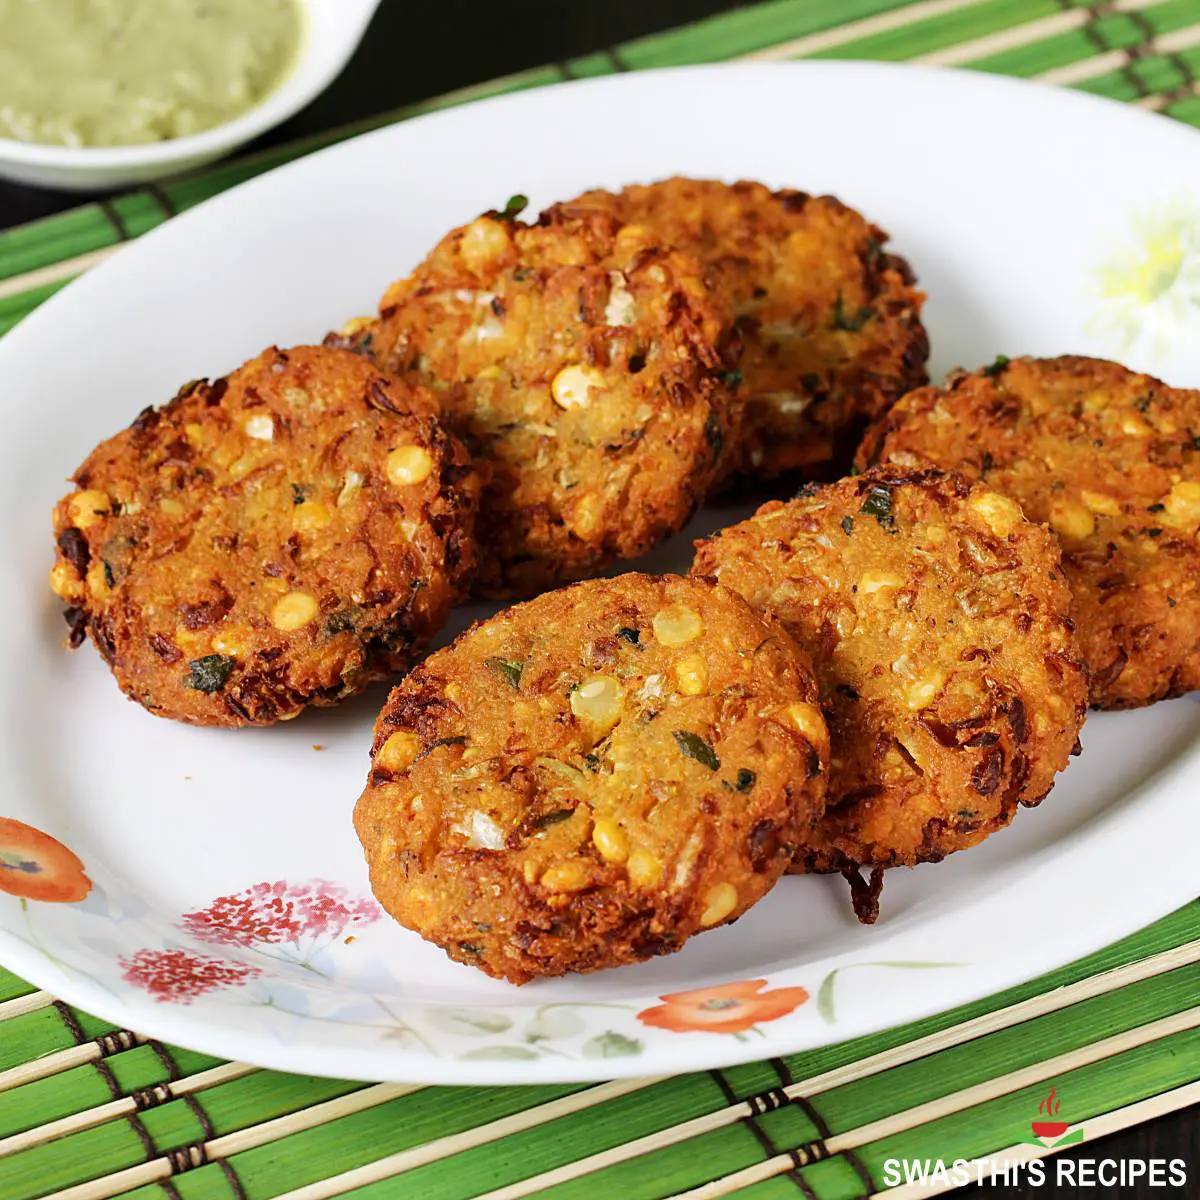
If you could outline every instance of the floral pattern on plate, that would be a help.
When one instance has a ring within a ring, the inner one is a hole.
[[[258,968],[244,963],[217,959],[180,949],[155,950],[143,949],[129,956],[120,956],[118,961],[123,970],[122,979],[148,992],[158,1002],[189,1004],[196,998],[214,990],[238,986],[262,973]]]
[[[55,838],[12,818],[0,818],[0,889],[21,898],[70,902],[90,931],[98,918],[115,937],[80,932],[80,943],[113,959],[125,984],[163,1005],[229,1004],[295,1018],[297,1033],[312,1021],[356,1028],[437,1056],[472,1062],[548,1059],[585,1060],[628,1058],[644,1054],[648,1029],[669,1038],[682,1033],[720,1034],[744,1041],[752,1034],[766,1036],[760,1025],[796,1015],[811,998],[805,986],[770,987],[767,979],[742,980],[660,996],[658,1005],[588,1001],[553,1002],[531,1009],[513,1005],[430,1008],[415,1019],[401,1014],[397,1000],[341,979],[333,955],[384,915],[376,901],[327,879],[263,881],[217,897],[205,906],[183,913],[175,923],[176,937],[157,935],[143,920],[145,909],[108,880],[104,888],[94,885],[77,856]],[[41,942],[28,912],[29,943],[65,972],[101,982],[78,965],[51,953]],[[820,1017],[834,1023],[833,985],[837,969],[826,976],[818,991]],[[849,966],[924,967],[956,964],[891,962],[853,964]]]
[[[644,1024],[677,1032],[697,1032],[730,1034],[744,1038],[748,1031],[761,1032],[757,1027],[760,1022],[773,1021],[791,1014],[809,999],[809,992],[801,986],[767,990],[767,979],[754,979],[661,996],[663,1004],[638,1013],[638,1019]]]
[[[298,885],[283,881],[261,882],[237,893],[220,896],[202,909],[182,915],[179,928],[199,941],[256,951],[283,962],[314,970],[312,958],[350,930],[375,922],[383,913],[374,900],[352,895],[346,887],[318,878]]]
[[[1095,269],[1087,289],[1096,307],[1083,330],[1116,353],[1126,353],[1143,341],[1156,356],[1167,353],[1176,339],[1200,335],[1200,204],[1184,196],[1130,215],[1126,241]]]
[[[74,853],[56,839],[27,824],[11,818],[0,818],[0,890],[27,900],[73,903],[85,900],[92,887],[92,882],[84,871],[83,863]]]

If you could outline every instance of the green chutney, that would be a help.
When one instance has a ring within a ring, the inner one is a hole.
[[[121,146],[175,139],[215,127],[254,107],[282,81],[297,59],[303,20],[297,0],[0,0],[0,138],[77,147]]]

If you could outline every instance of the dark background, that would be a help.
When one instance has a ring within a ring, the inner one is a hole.
[[[249,147],[248,151],[293,140],[468,85],[538,65],[564,60],[743,5],[711,0],[434,0],[384,0],[359,50],[342,76],[305,110]],[[1095,1158],[1183,1158],[1188,1164],[1187,1196],[1200,1197],[1200,1109],[1193,1108],[1066,1152],[1064,1156]],[[89,198],[0,183],[0,229],[80,204]],[[1059,1190],[1049,1185],[1036,1189],[966,1188],[957,1195],[992,1200],[1114,1196],[1129,1200],[1181,1194],[1148,1186],[1111,1191],[1100,1188]]]

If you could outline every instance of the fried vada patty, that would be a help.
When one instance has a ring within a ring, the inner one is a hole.
[[[53,510],[57,555],[50,585],[67,604],[73,646],[89,635],[127,695],[157,714],[201,725],[259,725],[296,716],[306,705],[330,705],[412,662],[468,585],[474,565],[473,523],[481,484],[462,445],[441,428],[432,399],[345,350],[301,346],[290,350],[270,349],[223,379],[191,382],[161,409],[146,408],[128,428],[98,446],[73,476],[78,488]]]
[[[794,861],[798,872],[890,867],[934,860],[977,843],[1012,819],[1018,805],[1035,805],[1045,796],[1076,746],[1086,702],[1086,675],[1076,651],[1058,547],[1049,531],[1025,519],[1014,501],[941,471],[882,468],[828,485],[811,487],[790,503],[768,502],[750,519],[699,545],[693,573],[715,577],[744,596],[757,610],[774,614],[813,659],[832,741],[826,816]],[[859,914],[874,919],[869,902]]]
[[[954,468],[1017,500],[1031,519],[1049,524],[1062,542],[1064,571],[1073,593],[1080,648],[1092,671],[1091,704],[1104,710],[1138,707],[1200,688],[1200,391],[1171,388],[1158,380],[1104,360],[1065,356],[1051,359],[1001,359],[983,371],[952,373],[944,388],[926,388],[910,394],[866,437],[859,462],[883,460],[905,465],[924,463]]]
[[[426,660],[394,689],[376,725],[371,775],[354,813],[377,898],[395,918],[459,960],[511,981],[615,966],[678,950],[692,934],[735,920],[771,888],[822,809],[828,737],[808,662],[775,621],[757,616],[739,596],[708,581],[629,574],[552,591],[484,621]]]
[[[733,308],[744,345],[741,364],[745,410],[739,461],[741,470],[762,478],[799,468],[811,474],[826,474],[833,459],[848,462],[864,422],[879,416],[903,393],[927,382],[928,340],[919,316],[924,299],[905,260],[883,249],[889,235],[832,196],[813,196],[789,189],[773,192],[758,182],[725,183],[678,177],[613,193],[596,190],[555,208],[564,212],[599,207],[623,220],[640,223],[710,267],[713,286]]]
[[[480,514],[480,592],[495,596],[522,596],[597,572],[615,560],[639,555],[687,522],[733,449],[737,408],[726,378],[737,360],[725,361],[732,314],[710,294],[698,262],[662,245],[645,228],[621,227],[612,217],[595,212],[531,228],[505,212],[485,215],[446,236],[412,275],[393,284],[382,300],[379,319],[348,339],[386,368],[415,378],[435,392],[447,423],[492,472]]]

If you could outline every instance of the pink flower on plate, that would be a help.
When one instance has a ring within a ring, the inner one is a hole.
[[[204,909],[182,915],[182,929],[200,940],[212,943],[245,947],[268,944],[298,943],[302,937],[335,938],[350,928],[371,923],[380,917],[381,911],[374,901],[352,895],[343,886],[322,880],[313,880],[304,884],[291,885],[284,881],[262,882],[240,892],[219,897]]]
[[[156,1001],[189,1004],[197,997],[212,991],[241,985],[261,973],[258,967],[194,954],[181,949],[167,950],[141,949],[131,956],[122,956],[117,960],[124,970],[123,979],[147,991]]]

